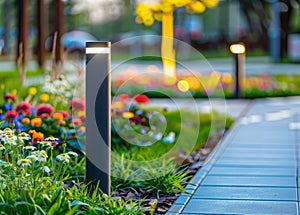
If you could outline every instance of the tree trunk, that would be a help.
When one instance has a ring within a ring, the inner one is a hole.
[[[37,58],[39,67],[43,69],[44,65],[46,58],[46,50],[45,45],[48,29],[47,12],[45,2],[44,0],[38,0],[37,3],[37,27],[38,31],[37,50]]]
[[[29,0],[17,0],[18,10],[18,34],[17,53],[17,62],[20,57],[20,60],[22,67],[25,67],[28,59],[28,49],[29,29]],[[19,48],[20,44],[22,44],[22,49]]]
[[[57,40],[55,54],[55,58],[56,62],[61,61],[63,57],[63,48],[61,42],[61,38],[64,32],[64,26],[63,7],[63,2],[60,0],[54,0],[54,32],[57,32]]]
[[[286,4],[288,9],[289,10],[285,12],[281,12],[280,16],[281,28],[281,58],[285,56],[287,54],[288,44],[288,36],[290,29],[290,22],[293,8],[290,4]]]

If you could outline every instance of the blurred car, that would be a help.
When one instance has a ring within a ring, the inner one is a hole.
[[[84,50],[86,46],[86,42],[97,41],[97,40],[94,36],[89,33],[84,31],[75,30],[66,33],[62,36],[61,41],[62,45],[68,50],[71,51],[80,50]]]
[[[63,36],[61,38],[61,43],[66,50],[68,50],[68,52],[76,52],[76,51],[80,52],[84,52],[86,46],[86,42],[88,42],[97,41],[97,40],[94,36],[87,32],[79,30],[74,30],[63,34]],[[53,40],[53,36],[51,36],[47,38],[46,43],[46,47],[48,51],[51,51],[52,50]]]

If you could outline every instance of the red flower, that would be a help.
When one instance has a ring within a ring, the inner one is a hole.
[[[30,115],[31,113],[31,106],[26,102],[23,101],[21,102],[17,105],[16,110],[18,112],[22,112],[24,114]]]
[[[118,99],[123,102],[127,102],[129,99],[130,98],[129,95],[125,94],[121,94],[117,96],[117,100]]]
[[[9,111],[5,114],[5,118],[11,120],[15,119],[17,117],[18,113],[16,111],[12,110],[10,111]]]
[[[85,109],[85,105],[83,100],[81,99],[74,98],[71,102],[70,107],[71,110],[74,111],[83,111]]]
[[[47,118],[48,118],[53,114],[53,110],[54,111],[52,106],[48,104],[44,104],[40,105],[37,107],[36,114],[38,117]]]
[[[135,97],[134,96],[134,101],[139,104],[148,104],[149,100],[147,96],[143,95],[139,95]]]
[[[131,122],[141,125],[143,124],[143,120],[139,117],[135,116],[131,118],[130,117],[130,122]]]
[[[4,99],[7,100],[12,100],[14,103],[16,100],[15,96],[11,95],[12,94],[8,94],[4,96]]]
[[[61,113],[63,115],[64,119],[68,119],[69,118],[69,114],[65,111],[61,110],[56,113]]]

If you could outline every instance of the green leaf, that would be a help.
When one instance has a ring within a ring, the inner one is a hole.
[[[76,210],[79,208],[79,205],[76,206],[71,209],[71,210],[64,214],[67,215],[74,215]]]
[[[22,214],[26,215],[28,214],[32,214],[34,210],[34,205],[28,202],[22,201],[21,202],[17,202],[16,201],[15,206],[18,212],[18,214],[22,215]]]
[[[0,210],[1,212],[5,212],[7,215],[11,215],[15,214],[14,211],[14,206],[10,205],[11,204],[0,203]]]
[[[89,206],[89,204],[76,200],[72,201],[70,205],[71,207],[76,206]]]
[[[48,212],[47,215],[55,215],[55,213],[59,208],[60,204],[59,206],[59,203],[55,202],[57,203],[54,203]]]
[[[62,188],[60,188],[57,190],[56,191],[53,196],[52,199],[51,205],[53,206],[53,205],[58,203],[59,201],[60,203],[60,197],[62,192]]]
[[[46,213],[39,205],[35,204],[34,206],[36,211],[37,212],[42,215],[46,215]]]

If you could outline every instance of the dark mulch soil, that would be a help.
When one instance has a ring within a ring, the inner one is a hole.
[[[144,202],[141,208],[150,211],[146,214],[152,215],[165,214],[170,208],[180,194],[176,195],[165,195],[157,197],[156,195],[152,193],[139,188],[137,189],[132,188],[124,190],[118,190],[116,193],[117,196],[124,199],[129,200],[129,199],[136,200],[144,199]],[[185,169],[189,172],[189,176],[192,178],[203,165],[205,161],[214,148],[220,141],[224,134],[224,131],[220,131],[210,136],[210,137],[204,147],[196,151],[189,155],[186,154],[186,152],[182,151],[173,154],[173,155],[179,163],[185,164]]]

